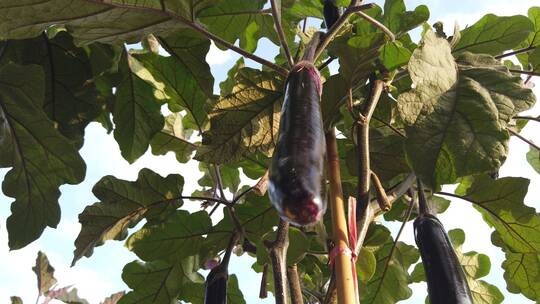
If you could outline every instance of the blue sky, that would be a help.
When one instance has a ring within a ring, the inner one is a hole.
[[[157,157],[148,152],[133,165],[129,165],[120,155],[117,143],[98,125],[93,123],[86,129],[86,141],[81,153],[88,166],[87,174],[83,183],[74,186],[68,185],[61,187],[62,219],[57,229],[46,229],[40,239],[23,249],[9,252],[4,221],[10,214],[9,207],[13,200],[0,194],[0,268],[2,272],[0,279],[0,303],[7,303],[11,295],[21,296],[26,303],[34,303],[37,293],[35,276],[31,269],[38,250],[45,251],[56,270],[56,277],[62,286],[74,284],[79,290],[80,295],[86,298],[92,303],[97,303],[105,297],[117,291],[128,289],[119,278],[123,265],[137,258],[124,247],[122,242],[110,241],[95,250],[91,259],[82,258],[73,269],[69,267],[72,257],[73,243],[80,229],[77,217],[85,206],[96,201],[90,189],[102,176],[110,175],[129,180],[135,180],[138,172],[142,168],[147,167],[164,176],[173,173],[181,173],[186,179],[185,193],[192,193],[201,174],[197,171],[195,163],[178,164],[172,155]],[[492,269],[490,275],[483,279],[498,286],[506,298],[504,303],[534,303],[521,296],[507,293],[500,266],[504,257],[501,251],[491,245],[490,238],[491,229],[483,222],[478,212],[462,201],[453,201],[449,210],[440,217],[447,229],[460,228],[465,230],[467,238],[464,247],[465,251],[473,250],[487,254],[491,257]],[[411,9],[420,4],[427,4],[431,11],[430,23],[443,20],[447,28],[452,28],[456,20],[461,28],[473,23],[486,13],[501,15],[526,14],[529,6],[540,6],[540,0],[503,1],[499,0],[464,1],[446,1],[440,0],[406,1],[407,7]],[[510,154],[501,171],[501,176],[523,176],[531,179],[530,191],[526,199],[526,204],[538,208],[539,192],[533,189],[540,189],[540,176],[525,163],[525,155],[529,146],[513,138],[510,145]],[[230,271],[238,275],[241,287],[248,303],[274,303],[270,299],[263,301],[257,298],[260,276],[249,269],[253,262],[244,257],[240,258],[233,257]],[[229,52],[223,52],[213,48],[207,57],[216,81],[216,87],[226,77],[226,73],[240,56]],[[414,297],[401,303],[423,303],[426,294],[424,284],[413,284]],[[263,40],[256,53],[271,60],[278,48]],[[523,135],[539,142],[540,127],[531,123],[523,131]],[[405,229],[401,240],[414,245],[412,225],[408,224]],[[198,206],[198,202],[185,202],[185,207],[194,211]],[[530,111],[531,115],[540,115],[540,102]],[[390,223],[391,230],[396,234],[399,227],[396,223]],[[8,170],[0,168],[0,182]],[[374,1],[381,6],[384,1]],[[534,89],[538,96],[540,90]]]

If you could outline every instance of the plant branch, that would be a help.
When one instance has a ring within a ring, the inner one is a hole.
[[[358,1],[351,1],[350,5],[345,11],[328,30],[328,31],[319,45],[316,52],[314,61],[320,56],[342,27],[351,15],[356,12],[373,7],[373,4],[360,5],[360,6],[357,5]]]
[[[376,174],[374,173],[376,172],[371,171],[371,179],[373,183],[376,193],[377,201],[379,205],[379,208],[383,211],[388,211],[390,210],[392,206],[389,201],[385,190],[380,180]]]
[[[531,46],[516,50],[515,50],[511,52],[495,56],[494,58],[497,59],[501,59],[507,57],[524,53],[534,50],[537,47],[535,46]]]
[[[516,119],[521,120],[531,120],[535,121],[540,122],[540,117],[536,117],[522,116],[516,116],[512,118]]]
[[[361,116],[357,121],[358,128],[357,132],[358,158],[358,192],[357,196],[358,206],[357,210],[360,212],[366,208],[369,202],[370,178],[371,169],[370,171],[369,142],[369,126],[372,115],[376,107],[382,93],[384,86],[384,82],[381,80],[375,80],[372,84],[371,96],[364,109]],[[361,215],[357,211],[357,216]]]
[[[361,10],[354,12],[359,15],[367,21],[376,27],[380,29],[387,35],[389,39],[393,42],[395,41],[395,36],[393,32],[384,25],[375,19],[361,11]]]
[[[294,304],[303,304],[303,302],[302,289],[298,272],[298,269],[296,264],[287,267],[287,275],[289,284],[289,288],[291,293],[291,303]]]
[[[233,199],[231,203],[232,206],[234,206],[242,197],[246,195],[253,190],[254,190],[255,186],[253,186],[248,188],[241,193],[235,197]]]
[[[540,146],[537,145],[528,139],[524,137],[517,132],[510,128],[507,128],[508,131],[512,134],[520,139],[531,146],[532,147],[539,151],[540,151]]]
[[[333,128],[326,134],[327,156],[328,168],[329,192],[330,196],[329,201],[330,203],[334,241],[337,251],[334,264],[334,271],[336,276],[336,280],[338,299],[338,303],[356,303],[356,298],[353,276],[351,269],[351,256],[346,254],[345,249],[349,248],[347,224],[345,214],[342,188],[341,184],[339,158],[337,147],[337,143],[334,129]]]
[[[267,298],[268,293],[267,288],[267,279],[268,269],[268,265],[269,264],[265,263],[263,269],[263,270],[260,287],[259,297],[260,299],[264,299]]]
[[[281,22],[281,12],[278,11],[276,0],[270,0],[272,11],[272,15],[280,43],[285,53],[289,66],[290,67],[292,68],[294,64],[285,36]]]
[[[84,0],[87,2],[96,3],[108,6],[128,9],[152,12],[179,21],[194,30],[200,33],[216,43],[221,45],[243,56],[268,67],[274,70],[284,77],[288,75],[288,70],[278,65],[242,49],[214,34],[210,32],[201,24],[197,22],[189,20],[182,16],[176,14],[172,12],[156,8],[136,6],[135,5],[123,4],[116,2],[113,3],[102,0]]]
[[[332,57],[332,56],[330,57],[324,62],[319,66],[318,65],[318,69],[319,71],[325,68],[336,59],[336,57]]]
[[[516,69],[509,69],[510,72],[534,76],[540,76],[540,73],[535,71],[518,70]]]
[[[179,198],[183,199],[194,200],[209,201],[218,203],[226,206],[230,206],[232,204],[224,200],[217,198],[208,197],[190,196],[182,196]]]
[[[286,255],[289,243],[288,235],[289,223],[281,219],[278,225],[276,239],[272,242],[266,242],[265,244],[269,250],[269,254],[272,266],[274,282],[274,293],[276,304],[287,304],[288,302],[286,267]]]

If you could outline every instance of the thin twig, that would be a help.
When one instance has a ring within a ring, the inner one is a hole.
[[[281,12],[278,11],[276,0],[270,0],[272,11],[272,15],[280,43],[285,53],[286,58],[289,65],[292,68],[294,64],[285,36],[281,22]]]
[[[298,269],[296,264],[287,267],[287,275],[289,284],[289,288],[291,293],[291,303],[294,304],[303,304],[303,302],[302,289],[298,272]]]
[[[363,12],[359,10],[355,12],[355,13],[359,15],[367,21],[376,27],[377,27],[383,31],[388,37],[390,41],[394,42],[396,38],[392,31],[389,29],[384,25],[375,19]]]
[[[332,57],[332,56],[330,57],[318,67],[318,69],[319,71],[325,68],[336,59],[336,57]]]
[[[522,116],[516,116],[512,118],[516,119],[521,120],[531,120],[535,121],[540,122],[540,117],[536,117]]]
[[[232,204],[224,200],[217,198],[208,197],[190,196],[182,196],[179,198],[183,199],[194,200],[209,201],[218,203],[226,206],[230,206]]]
[[[302,31],[305,35],[306,34],[307,24],[307,18],[308,17],[304,18],[303,22]]]
[[[274,282],[274,293],[276,304],[287,304],[288,302],[287,284],[286,267],[286,255],[289,243],[288,235],[289,223],[281,219],[280,220],[276,234],[276,239],[272,242],[267,242],[265,244],[268,248],[272,267]]]
[[[246,195],[253,190],[254,190],[254,187],[249,187],[249,188],[245,190],[241,193],[235,197],[234,196],[233,200],[232,200],[230,205],[233,206],[244,196]]]
[[[413,208],[415,204],[411,201],[410,205],[407,211],[407,213],[392,245],[387,261],[386,261],[384,269],[380,279],[376,290],[374,294],[375,294],[373,301],[375,301],[375,299],[379,293],[381,287],[383,283],[384,279],[392,258],[399,239],[412,213]]]
[[[214,169],[215,179],[215,183],[217,188],[220,192],[221,199],[226,200],[226,198],[224,192],[221,176],[220,172],[219,167],[218,165],[213,165]]]
[[[531,141],[527,139],[521,135],[517,132],[510,128],[507,128],[507,130],[515,136],[517,137],[537,150],[540,151],[540,146],[537,145]]]
[[[494,58],[497,59],[501,59],[507,57],[524,53],[534,50],[537,47],[535,46],[530,46],[528,47],[527,47],[520,49],[507,53],[495,56]]]
[[[144,7],[126,4],[106,2],[102,0],[84,0],[87,2],[96,3],[108,6],[142,11],[153,12],[172,19],[179,21],[189,27],[205,36],[216,43],[238,53],[243,56],[268,67],[274,70],[284,77],[288,75],[288,70],[278,65],[242,49],[214,34],[210,32],[199,23],[187,19],[170,11],[149,7]]]
[[[263,269],[263,270],[260,287],[259,297],[260,299],[264,299],[267,298],[268,293],[267,290],[267,280],[268,268],[269,268],[267,263],[265,263]]]
[[[376,195],[379,206],[382,211],[388,211],[390,210],[392,206],[389,201],[386,192],[383,187],[381,182],[375,172],[371,171],[371,179],[373,183],[374,187],[376,191]]]
[[[510,72],[515,73],[523,74],[533,76],[540,76],[540,73],[535,71],[518,70],[516,69],[509,69]]]

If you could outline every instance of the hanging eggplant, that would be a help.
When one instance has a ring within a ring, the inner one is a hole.
[[[321,196],[325,148],[325,140],[320,105],[322,86],[319,72],[312,62],[312,56],[320,35],[318,33],[307,48],[302,60],[293,67],[286,82],[284,103],[282,108],[278,139],[271,165],[268,191],[271,201],[283,219],[295,225],[307,225],[318,221],[324,213],[326,205]]]
[[[341,9],[337,6],[336,1],[337,0],[326,0],[324,1],[323,12],[326,29],[328,29],[338,20],[342,13]]]
[[[205,291],[204,304],[227,304],[227,293],[228,271],[228,266],[231,254],[232,251],[239,238],[239,233],[234,233],[230,240],[226,251],[223,259],[220,264],[212,269],[206,278],[205,285]]]
[[[421,257],[423,263],[427,281],[430,303],[435,304],[472,304],[473,302],[471,293],[463,270],[446,232],[442,224],[434,215],[430,214],[427,205],[423,188],[419,182],[419,192],[420,214],[414,222],[415,241],[420,251]]]

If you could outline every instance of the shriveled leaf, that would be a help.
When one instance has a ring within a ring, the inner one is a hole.
[[[189,122],[184,126],[199,130],[203,128],[207,118],[206,108],[212,95],[207,82],[201,82],[200,77],[201,71],[196,70],[196,65],[187,65],[182,61],[173,56],[167,57],[162,56],[151,53],[135,55],[133,56],[144,68],[132,68],[136,75],[148,82],[155,88],[157,92],[167,100],[170,110],[174,112],[179,112],[183,110],[188,112]]]
[[[200,211],[192,214],[183,210],[179,210],[169,216],[165,222],[155,225],[147,225],[129,237],[125,245],[140,258],[146,261],[164,260],[172,263],[190,256],[197,254],[204,240],[203,236],[212,233],[212,223],[206,211]]]
[[[17,296],[11,296],[10,299],[11,300],[11,304],[23,304],[23,302],[21,298]]]
[[[223,163],[237,160],[246,152],[261,151],[267,155],[271,154],[275,143],[279,126],[280,108],[282,97],[282,82],[273,73],[265,72],[249,68],[243,68],[238,72],[235,86],[231,94],[223,97],[217,102],[211,112],[210,129],[203,134],[203,145],[197,150],[196,159],[202,161],[213,163]]]
[[[103,304],[117,304],[121,298],[125,295],[125,292],[121,291],[123,292],[120,292],[113,294],[109,297],[105,298],[103,302],[100,303]]]
[[[381,237],[382,244],[375,253],[377,263],[375,273],[364,288],[360,287],[360,298],[362,303],[395,303],[408,298],[412,295],[412,291],[408,286],[409,279],[408,268],[418,260],[419,256],[418,250],[414,247],[398,241],[390,261],[389,256],[394,241],[388,229],[378,224],[374,229],[378,230],[377,234]],[[371,244],[367,242],[368,246]]]
[[[16,199],[11,208],[12,214],[7,220],[7,227],[9,234],[9,245],[11,249],[18,249],[23,247],[38,238],[46,227],[56,227],[60,218],[60,208],[57,201],[60,194],[58,187],[64,183],[76,184],[83,180],[86,168],[84,162],[77,152],[74,146],[55,129],[52,122],[41,108],[44,96],[44,74],[42,68],[35,65],[21,66],[10,63],[0,67],[0,133],[2,137],[0,149],[0,167],[14,167],[7,173],[3,183],[2,188],[5,195]]]
[[[448,42],[431,32],[427,32],[421,45],[414,53],[409,63],[409,69],[415,88],[408,92],[401,94],[398,99],[398,110],[406,125],[406,150],[408,159],[415,172],[427,183],[431,186],[454,182],[459,177],[477,173],[490,172],[498,169],[506,157],[508,140],[506,124],[514,114],[528,108],[534,103],[535,98],[531,91],[523,87],[521,79],[512,76],[506,68],[487,55],[475,55],[467,52],[458,58],[458,65],[453,59]]]
[[[164,178],[148,169],[141,169],[137,181],[131,182],[117,179],[112,176],[103,177],[93,188],[93,194],[102,201],[89,206],[79,215],[79,221],[82,225],[81,230],[75,242],[75,247],[73,264],[84,255],[88,257],[93,253],[93,248],[108,240],[120,240],[126,237],[128,228],[132,227],[145,217],[148,221],[156,218],[163,219],[177,208],[182,205],[181,194],[184,182],[183,178],[179,175],[170,175]]]
[[[116,90],[116,99],[114,104],[113,119],[115,125],[114,136],[119,145],[123,157],[130,163],[132,163],[145,153],[152,137],[160,131],[164,124],[164,119],[160,111],[161,101],[155,98],[152,86],[140,78],[135,74],[134,70],[140,68],[134,65],[132,56],[124,52],[120,65],[120,74],[122,79]]]
[[[41,296],[48,291],[52,286],[56,284],[57,280],[54,277],[54,268],[51,266],[47,257],[43,252],[39,251],[36,261],[36,265],[32,269],[36,274],[38,286],[38,291]]]
[[[193,152],[197,146],[187,140],[186,130],[184,130],[181,115],[177,113],[173,113],[165,118],[165,124],[162,130],[154,135],[150,142],[153,155],[163,155],[171,151],[175,154],[178,161],[182,163],[189,161]]]
[[[492,14],[488,14],[483,17],[477,22],[471,26],[461,31],[461,37],[459,41],[453,49],[454,53],[468,51],[475,53],[482,53],[494,55],[498,55],[507,50],[512,49],[517,46],[525,40],[533,30],[533,25],[527,17],[519,15],[511,16],[497,16]]]
[[[91,80],[94,76],[90,59],[84,49],[76,47],[71,36],[64,31],[60,31],[52,39],[44,34],[32,39],[18,40],[13,40],[6,42],[2,62],[11,61],[21,65],[36,64],[42,66],[45,77],[45,98],[40,105],[51,120],[55,122],[60,133],[69,139],[78,147],[82,146],[85,127],[98,116],[103,102],[98,96],[96,88]]]
[[[530,149],[526,156],[528,162],[536,172],[540,174],[540,151],[539,151],[531,146]]]
[[[53,298],[67,304],[89,304],[89,302],[83,298],[79,297],[78,293],[77,288],[73,288],[67,292],[59,294],[59,295]]]
[[[196,272],[196,263],[194,257],[190,257],[172,265],[162,261],[156,261],[145,263],[135,261],[128,264],[123,268],[122,279],[132,290],[120,299],[119,304],[146,303],[175,303],[183,289],[187,287],[192,283],[200,283],[204,282],[202,276]]]

